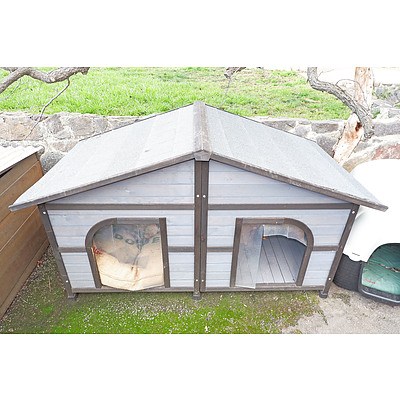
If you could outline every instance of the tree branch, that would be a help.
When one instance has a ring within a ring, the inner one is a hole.
[[[67,85],[60,91],[51,99],[44,105],[42,109],[39,117],[36,123],[32,128],[30,132],[24,139],[25,139],[31,135],[33,131],[40,122],[41,122],[44,112],[49,105],[57,98],[68,88],[70,84],[70,80],[68,76],[67,81]]]
[[[2,82],[0,82],[0,94],[4,91],[11,85],[18,80],[24,76],[29,76],[35,79],[49,84],[63,81],[78,73],[87,74],[90,67],[63,67],[53,70],[49,72],[45,72],[35,69],[31,67],[1,67],[1,68],[10,72],[10,74],[4,78]]]
[[[224,76],[229,79],[236,73],[241,71],[242,70],[246,68],[247,67],[226,67],[225,69]]]
[[[1,83],[0,81],[0,94],[4,91],[11,85],[18,80],[27,74],[27,70],[30,68],[23,68],[25,67],[19,68],[14,69],[16,68],[1,67],[4,69],[11,72],[10,73],[10,74],[5,77]]]
[[[307,72],[308,80],[312,88],[321,91],[326,92],[333,95],[343,102],[347,106],[351,109],[352,112],[356,114],[360,121],[364,129],[364,136],[369,139],[374,133],[374,127],[371,114],[369,110],[363,105],[358,102],[350,95],[339,86],[328,82],[320,81],[317,72],[317,67],[308,67]]]

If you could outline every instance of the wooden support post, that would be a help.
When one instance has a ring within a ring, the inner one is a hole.
[[[208,199],[208,187],[209,163],[206,161],[195,161],[195,214],[194,235],[195,241],[194,264],[194,286],[193,297],[198,300],[201,296],[201,291],[205,291],[206,279],[207,240]]]

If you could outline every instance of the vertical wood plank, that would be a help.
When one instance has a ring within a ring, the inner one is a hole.
[[[243,218],[236,218],[235,226],[234,241],[234,245],[232,253],[232,262],[231,269],[230,282],[230,286],[231,288],[235,287],[236,283],[237,270],[238,260],[240,241],[241,234],[243,222]]]
[[[271,268],[268,260],[266,256],[265,250],[266,249],[262,248],[260,256],[260,271],[262,271],[262,280],[256,283],[264,283],[262,284],[270,283],[274,283],[274,279],[272,274],[271,272]]]
[[[279,267],[279,263],[276,256],[272,245],[270,241],[268,240],[264,240],[263,243],[262,247],[264,250],[270,266],[272,275],[273,275],[274,283],[284,283],[285,281],[283,276]]]
[[[164,283],[164,287],[166,288],[170,288],[170,270],[169,265],[168,248],[167,227],[166,222],[166,218],[160,218],[159,221],[161,237],[162,255],[163,261]]]

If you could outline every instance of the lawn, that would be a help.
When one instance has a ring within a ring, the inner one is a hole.
[[[302,75],[295,71],[285,71],[248,68],[234,75],[228,87],[228,81],[224,76],[224,68],[155,68],[91,68],[86,76],[80,74],[72,77],[70,87],[63,93],[46,109],[46,113],[69,112],[88,113],[106,115],[124,115],[141,116],[168,111],[199,100],[211,105],[233,113],[245,116],[254,116],[287,117],[313,119],[347,119],[350,113],[349,109],[333,96],[312,89]],[[44,105],[64,87],[66,83],[46,84],[24,76],[19,83],[15,83],[0,95],[0,111],[24,111],[35,114],[39,113]],[[0,70],[0,79],[8,73]]]
[[[193,300],[191,293],[123,293],[79,294],[76,300],[67,300],[58,273],[55,261],[49,249],[3,318],[0,322],[0,333],[37,333],[141,333],[159,333],[213,334],[222,333],[257,333],[261,334],[280,333],[283,328],[295,325],[300,317],[319,312],[317,292],[281,292],[205,293],[201,300]]]

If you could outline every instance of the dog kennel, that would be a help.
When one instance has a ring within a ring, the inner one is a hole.
[[[269,127],[261,123],[223,111],[200,102],[190,105],[131,124],[81,141],[36,184],[28,190],[11,206],[12,211],[38,204],[68,295],[72,298],[76,293],[136,290],[153,291],[191,291],[195,297],[206,291],[274,290],[319,290],[322,297],[327,294],[359,206],[363,205],[380,210],[387,208],[323,151],[315,142]]]

